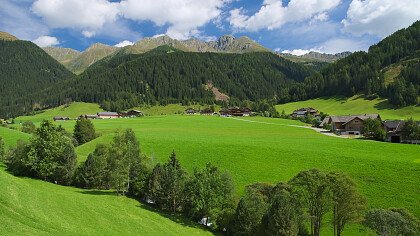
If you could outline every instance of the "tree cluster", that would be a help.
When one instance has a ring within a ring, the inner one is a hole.
[[[75,176],[75,180],[74,184],[78,187],[100,189],[115,189],[118,194],[124,195],[128,193],[135,195],[141,195],[144,191],[146,181],[149,171],[147,158],[141,155],[139,143],[132,129],[126,130],[117,132],[110,145],[105,145],[101,144],[97,145],[93,153],[89,154],[87,160],[79,167]]]
[[[363,135],[368,139],[370,139],[380,141],[385,141],[386,137],[386,133],[383,127],[382,126],[382,122],[380,121],[381,120],[368,118],[369,119],[364,120],[363,123]]]
[[[35,132],[29,143],[19,141],[16,148],[10,150],[6,158],[6,163],[9,170],[16,175],[28,176],[42,179],[48,181],[68,185],[72,183],[74,172],[76,168],[76,155],[72,141],[61,127],[57,127],[49,121],[43,121],[40,126]]]
[[[265,184],[255,184],[247,188],[245,196],[242,197],[237,207],[229,232],[234,235],[319,235],[326,214],[331,213],[333,216],[332,225],[334,229],[334,235],[341,235],[346,225],[352,222],[356,222],[362,219],[362,215],[365,205],[365,200],[358,191],[354,182],[346,175],[342,173],[331,172],[327,173],[316,169],[312,169],[307,171],[303,171],[298,174],[287,183],[280,183],[273,187]],[[306,227],[306,224],[310,226],[309,231]]]

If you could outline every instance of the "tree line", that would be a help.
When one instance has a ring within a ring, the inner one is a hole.
[[[408,210],[392,208],[388,209],[373,209],[366,212],[366,200],[359,191],[354,181],[342,172],[327,172],[316,169],[302,171],[288,181],[273,185],[265,183],[256,183],[246,187],[244,195],[239,198],[236,196],[234,182],[230,174],[209,163],[202,169],[196,168],[190,173],[183,168],[175,152],[171,154],[167,162],[153,165],[150,159],[141,152],[140,145],[134,133],[131,129],[117,131],[110,145],[98,144],[83,164],[78,165],[73,143],[67,132],[48,121],[43,121],[28,143],[18,142],[17,146],[5,153],[4,142],[0,138],[0,155],[8,170],[16,175],[33,177],[64,185],[73,185],[80,188],[95,189],[114,189],[118,195],[129,195],[147,203],[160,210],[183,215],[228,235],[320,235],[326,223],[330,223],[335,235],[339,236],[350,223],[361,222],[381,235],[416,235],[419,231],[419,222]],[[327,214],[332,216],[331,222],[326,222]]]

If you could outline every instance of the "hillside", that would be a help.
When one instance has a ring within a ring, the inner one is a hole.
[[[178,40],[170,38],[169,36],[164,35],[157,37],[145,38],[140,40],[131,46],[127,46],[121,49],[98,43],[93,45],[81,53],[75,50],[65,48],[49,47],[44,49],[44,50],[74,73],[79,74],[91,65],[105,57],[111,55],[117,51],[121,54],[140,54],[148,52],[160,46],[167,45],[179,50],[187,52],[208,52],[231,53],[265,52],[271,51],[247,37],[236,38],[230,35],[226,35],[221,37],[215,41],[202,41],[198,39]]]
[[[65,187],[33,179],[15,177],[5,171],[4,167],[0,164],[0,205],[0,221],[2,225],[1,234],[10,235],[126,235],[211,235],[211,233],[201,229],[196,225],[175,216],[168,216],[154,211],[135,200],[125,197],[118,197],[114,193],[107,191],[84,190],[71,187]]]
[[[0,127],[0,137],[2,137],[5,143],[8,148],[13,147],[15,147],[18,140],[28,140],[30,137],[30,135],[26,133],[20,132],[20,131],[7,128],[3,127]]]
[[[12,41],[0,40],[0,117],[12,117],[37,109],[41,109],[51,105],[59,105],[58,99],[50,99],[45,93],[45,89],[57,84],[61,84],[65,81],[73,77],[72,73],[37,46],[31,42],[18,40]],[[61,91],[55,91],[58,98]]]
[[[332,97],[320,98],[297,102],[293,102],[279,105],[276,106],[277,111],[281,112],[284,110],[286,114],[290,114],[297,109],[307,107],[312,107],[318,110],[331,115],[367,114],[365,113],[374,114],[380,114],[383,119],[406,119],[411,117],[416,120],[420,120],[420,106],[409,106],[401,108],[396,107],[389,104],[386,99],[379,99],[367,100],[359,96],[347,97]]]
[[[195,101],[209,104],[214,102],[215,98],[212,92],[207,90],[204,85],[210,82],[223,93],[234,99],[248,100],[272,99],[284,88],[302,80],[312,72],[300,65],[278,57],[271,53],[253,53],[239,54],[203,53],[183,52],[168,46],[161,46],[147,53],[138,55],[119,55],[97,63],[82,74],[80,79],[75,80],[75,85],[70,86],[75,88],[71,93],[72,99],[86,102],[101,103],[106,109],[117,110],[130,108],[143,103],[153,104],[157,101],[163,104]]]
[[[87,49],[77,57],[68,63],[67,68],[68,66],[69,70],[77,74],[81,73],[87,68],[96,62],[118,50],[118,48],[98,43],[96,43]]]
[[[297,62],[314,62],[314,61],[331,63],[348,56],[351,55],[351,52],[345,52],[333,54],[321,53],[312,51],[310,52],[300,56],[289,54],[291,53],[276,53],[279,55],[287,59]]]
[[[19,123],[20,122],[28,121],[29,120],[35,122],[39,122],[43,120],[52,120],[54,116],[68,117],[71,119],[75,119],[81,115],[88,114],[95,114],[99,112],[103,111],[98,104],[85,103],[81,102],[74,102],[68,105],[63,105],[50,109],[45,110],[36,114],[29,116],[22,116],[15,118],[15,122]]]
[[[6,32],[4,32],[0,31],[0,40],[13,41],[14,41],[18,40],[18,38]]]
[[[82,54],[82,53],[76,50],[69,48],[50,47],[46,47],[42,49],[44,50],[51,56],[59,62],[65,66],[68,67],[71,62],[73,61]]]
[[[402,29],[387,37],[377,44],[370,47],[368,52],[358,52],[336,62],[321,70],[319,74],[315,74],[309,77],[305,81],[305,90],[307,95],[304,99],[326,96],[339,95],[350,96],[362,93],[368,96],[377,95],[388,98],[390,103],[399,106],[414,105],[418,103],[420,87],[419,51],[420,49],[420,21],[418,21],[406,29]],[[385,78],[386,67],[392,67],[392,65],[401,65],[401,74],[395,72],[392,80]]]

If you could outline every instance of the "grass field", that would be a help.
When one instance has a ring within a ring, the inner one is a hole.
[[[16,130],[9,129],[4,127],[0,127],[0,137],[2,137],[7,147],[11,147],[16,146],[16,142],[19,140],[25,140],[29,139],[30,135]]]
[[[302,170],[312,168],[320,168],[326,170],[339,170],[347,173],[357,181],[363,194],[368,198],[370,207],[405,207],[420,217],[420,203],[418,199],[420,192],[418,185],[420,181],[420,146],[387,143],[329,137],[308,129],[286,126],[290,124],[300,124],[295,121],[254,117],[244,121],[230,118],[178,115],[180,116],[165,116],[147,117],[132,119],[98,120],[94,121],[95,128],[103,134],[100,138],[77,148],[80,162],[86,159],[87,154],[92,151],[97,143],[109,142],[115,129],[132,128],[139,138],[143,152],[158,162],[166,161],[171,151],[175,150],[184,166],[190,171],[195,167],[203,167],[207,162],[211,162],[232,174],[237,186],[237,192],[241,193],[246,185],[255,182],[268,182],[275,183],[289,179]],[[66,128],[72,129],[73,122],[64,123]]]
[[[33,179],[15,177],[5,171],[0,163],[0,235],[212,235],[208,231],[198,228],[196,224],[184,221],[178,217],[164,215],[155,211],[133,199],[117,196],[112,192],[85,190],[69,187],[65,187]]]
[[[361,192],[367,198],[369,207],[405,207],[420,218],[420,189],[417,185],[420,181],[420,146],[377,142],[353,139],[344,139],[326,136],[309,129],[294,127],[289,125],[302,125],[298,121],[257,117],[244,118],[240,119],[202,116],[172,115],[168,116],[149,116],[131,119],[97,120],[93,121],[97,131],[102,135],[98,139],[76,148],[80,162],[84,161],[89,153],[93,151],[97,143],[106,143],[111,140],[116,129],[133,128],[141,144],[142,152],[150,156],[155,163],[166,161],[171,151],[175,150],[182,164],[190,172],[195,167],[201,168],[210,162],[231,173],[236,184],[238,194],[242,193],[246,185],[257,182],[266,182],[275,183],[288,180],[302,170],[313,168],[318,168],[329,171],[342,171],[350,175],[357,183]],[[366,235],[365,229],[356,225],[346,229],[344,233],[348,235]],[[58,122],[71,132],[75,121]],[[332,231],[326,222],[323,234],[330,235]],[[344,113],[345,109],[336,104],[336,111]],[[71,189],[71,192],[80,190],[56,186],[58,188]],[[333,100],[325,101],[325,107],[330,104]],[[116,223],[124,227],[124,222],[117,221]],[[354,109],[346,114],[356,112]],[[323,111],[321,107],[313,106]],[[93,228],[87,228],[86,233]],[[60,198],[66,196],[59,194]]]
[[[49,109],[32,116],[22,116],[15,119],[15,122],[18,123],[23,122],[29,120],[35,122],[39,122],[43,120],[52,120],[56,116],[68,117],[74,119],[84,114],[95,114],[98,112],[103,111],[98,104],[78,102],[74,102],[67,106],[62,106],[51,109]]]
[[[410,106],[398,109],[388,104],[386,100],[377,99],[371,100],[366,100],[357,96],[349,98],[320,98],[311,100],[289,103],[275,106],[280,113],[283,109],[287,114],[291,114],[295,110],[304,107],[312,107],[330,115],[343,115],[356,114],[377,113],[381,115],[382,119],[404,119],[412,117],[417,120],[420,120],[420,106]]]

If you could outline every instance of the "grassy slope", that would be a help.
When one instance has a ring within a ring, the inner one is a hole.
[[[319,168],[327,170],[338,170],[346,172],[357,181],[363,193],[368,199],[370,207],[406,207],[420,217],[420,204],[417,200],[420,193],[418,186],[420,179],[420,147],[415,145],[406,145],[329,137],[308,129],[285,126],[285,124],[299,124],[294,121],[288,120],[261,118],[247,118],[254,122],[241,121],[228,118],[180,115],[172,116],[147,117],[134,119],[102,120],[93,121],[97,129],[104,135],[93,142],[77,148],[81,162],[94,148],[97,143],[111,141],[113,130],[119,128],[133,128],[140,140],[143,152],[152,157],[156,162],[165,161],[172,150],[176,150],[182,163],[189,171],[196,167],[203,167],[207,162],[211,162],[232,173],[239,194],[246,185],[255,182],[275,182],[288,180],[302,170],[312,168]],[[67,122],[65,127],[72,130],[73,122]]]
[[[23,133],[19,131],[10,129],[4,127],[0,127],[0,137],[2,137],[5,142],[6,146],[11,147],[11,146],[15,146],[17,141],[20,140],[28,140],[30,136],[29,134]]]
[[[208,106],[193,105],[189,106],[184,106],[180,104],[167,104],[169,105],[161,106],[147,106],[134,108],[140,110],[146,115],[149,116],[163,115],[180,114],[184,113],[186,109],[190,108],[190,107],[195,109],[197,110],[207,108]],[[220,106],[216,106],[215,109],[217,113],[220,110]]]
[[[280,113],[283,109],[287,114],[291,113],[296,109],[304,107],[312,107],[317,109],[325,113],[332,115],[343,115],[356,114],[375,113],[379,113],[383,119],[404,119],[412,117],[417,120],[420,120],[420,107],[416,106],[410,106],[398,109],[393,108],[388,104],[386,100],[377,99],[371,100],[366,100],[355,96],[347,99],[345,98],[321,98],[304,101],[296,102],[289,103],[275,106]]]
[[[159,213],[154,212],[134,199],[118,196],[111,192],[100,192],[60,186],[37,180],[14,177],[5,171],[4,167],[0,166],[0,216],[1,228],[0,235],[210,235],[211,233],[201,229],[193,227],[190,222],[184,222],[175,217],[168,218]]]
[[[104,111],[96,104],[79,102],[75,102],[71,104],[68,107],[62,106],[55,108],[46,110],[40,113],[33,116],[22,116],[15,119],[16,123],[22,122],[28,120],[30,120],[34,122],[39,122],[45,119],[50,120],[55,116],[61,116],[68,117],[73,119],[83,114],[96,114],[97,112]]]

